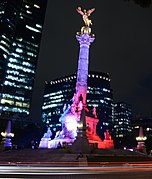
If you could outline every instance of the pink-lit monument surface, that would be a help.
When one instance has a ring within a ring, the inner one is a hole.
[[[56,148],[59,146],[63,146],[65,142],[66,143],[71,144],[72,149],[76,151],[87,152],[85,153],[89,152],[89,149],[91,145],[96,147],[99,148],[113,148],[113,141],[112,141],[108,131],[107,131],[105,135],[105,139],[103,142],[100,138],[96,133],[96,126],[99,120],[97,119],[96,110],[94,107],[92,115],[95,117],[89,117],[85,115],[86,110],[88,111],[86,102],[87,94],[87,80],[88,76],[89,56],[89,49],[90,45],[95,39],[94,35],[92,33],[91,35],[91,30],[90,25],[92,25],[92,23],[90,19],[89,18],[90,14],[95,10],[94,8],[87,11],[85,9],[83,12],[79,6],[76,11],[81,14],[85,25],[81,28],[81,32],[77,32],[76,38],[80,45],[79,57],[78,62],[77,78],[76,87],[76,91],[72,99],[72,103],[67,109],[65,106],[63,114],[60,118],[59,120],[62,124],[62,131],[58,131],[56,134],[55,138],[52,140],[44,138],[44,137],[41,139],[39,147],[42,148]]]

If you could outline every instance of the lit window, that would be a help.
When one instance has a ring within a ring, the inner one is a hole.
[[[21,66],[16,65],[9,63],[8,62],[8,67],[22,70],[22,71],[30,73],[35,73],[34,70],[28,69],[30,68],[25,68]]]
[[[103,88],[103,91],[107,92],[108,90],[105,88]]]
[[[9,53],[9,51],[7,49],[0,45],[0,48],[7,53]]]
[[[104,127],[105,126],[108,126],[109,124],[105,122],[103,122]]]
[[[39,8],[41,7],[36,4],[34,4],[34,7]]]
[[[26,5],[25,6],[26,8],[30,8],[30,6]]]
[[[1,43],[7,46],[8,47],[10,46],[4,41],[2,39],[0,42]]]
[[[41,31],[30,26],[26,25],[26,29],[27,28],[30,30],[41,33]]]
[[[8,104],[13,105],[14,103],[14,101],[12,100],[2,99],[1,102],[3,104]]]
[[[7,56],[6,53],[5,55],[4,53],[3,55],[6,60]]]
[[[104,100],[100,100],[101,103],[104,103]]]
[[[18,38],[19,41],[23,41],[23,38]]]
[[[21,53],[22,51],[23,53],[23,50],[19,48],[17,48],[16,51],[17,52]]]
[[[26,11],[28,14],[32,14],[32,12],[28,10]]]
[[[27,55],[34,57],[35,57],[37,56],[33,53],[29,52],[27,52]]]
[[[9,62],[17,62],[17,60],[12,58],[9,58]]]
[[[42,25],[38,24],[36,24],[36,27],[41,28],[42,28]]]
[[[15,105],[18,106],[22,107],[22,103],[20,102],[16,102]]]
[[[44,106],[43,105],[42,109],[46,109],[55,107],[59,106],[63,106],[63,104],[52,104]]]
[[[134,128],[139,128],[139,126],[135,126]]]
[[[7,39],[5,35],[3,35],[1,36],[5,39]]]
[[[23,62],[23,65],[30,67],[32,67],[32,65],[28,62]]]
[[[1,11],[0,14],[4,14],[4,11]]]

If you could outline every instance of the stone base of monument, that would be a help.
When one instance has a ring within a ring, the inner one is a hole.
[[[113,140],[104,140],[100,145],[98,148],[101,149],[114,149],[114,145]]]
[[[72,143],[73,143],[75,139],[65,138],[56,138],[52,140],[50,139],[52,138],[42,138],[39,145],[39,148],[49,148],[49,149],[53,148],[51,149],[56,148],[67,148],[68,145],[72,145]]]
[[[48,147],[46,148],[63,148],[63,147],[67,148],[68,145],[72,145],[72,143],[73,143],[75,139],[63,138],[64,139],[58,138],[60,139],[55,139],[48,141]]]
[[[82,133],[78,133],[78,134],[75,141],[74,142],[69,148],[73,153],[78,153],[79,154],[80,153],[85,154],[90,153],[90,148],[88,140],[86,135],[85,134],[87,133],[84,132],[80,132]]]
[[[109,135],[108,129],[105,133],[105,138],[103,142],[98,135],[96,133],[96,126],[99,120],[99,119],[87,116],[86,117],[86,123],[88,127],[87,126],[86,134],[88,138],[89,143],[91,148],[91,150],[99,148],[97,149],[112,149],[114,148],[114,144],[112,139],[111,138],[110,133]]]
[[[48,148],[48,142],[52,139],[50,138],[42,138],[39,145],[39,148]]]
[[[99,140],[101,141],[97,140],[92,140],[88,138],[89,142],[89,144],[92,150],[95,149],[114,149],[114,145],[113,140],[105,140],[103,141]]]

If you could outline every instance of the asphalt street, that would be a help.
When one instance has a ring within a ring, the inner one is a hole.
[[[150,179],[152,176],[152,164],[147,165],[143,164],[139,165],[132,165],[126,164],[128,165],[116,166],[110,166],[90,167],[86,166],[76,167],[52,167],[46,166],[48,167],[42,166],[32,166],[28,165],[20,166],[0,166],[0,178],[15,178],[13,179],[22,178],[51,178],[56,179],[60,178],[67,179],[82,179],[80,178],[96,179],[100,178],[105,179],[133,179]]]

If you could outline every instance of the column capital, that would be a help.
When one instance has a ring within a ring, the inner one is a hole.
[[[88,46],[89,47],[91,43],[95,40],[95,36],[94,38],[93,36],[88,34],[89,33],[83,33],[85,34],[76,35],[76,39],[79,41],[80,45],[80,47],[83,46]]]

